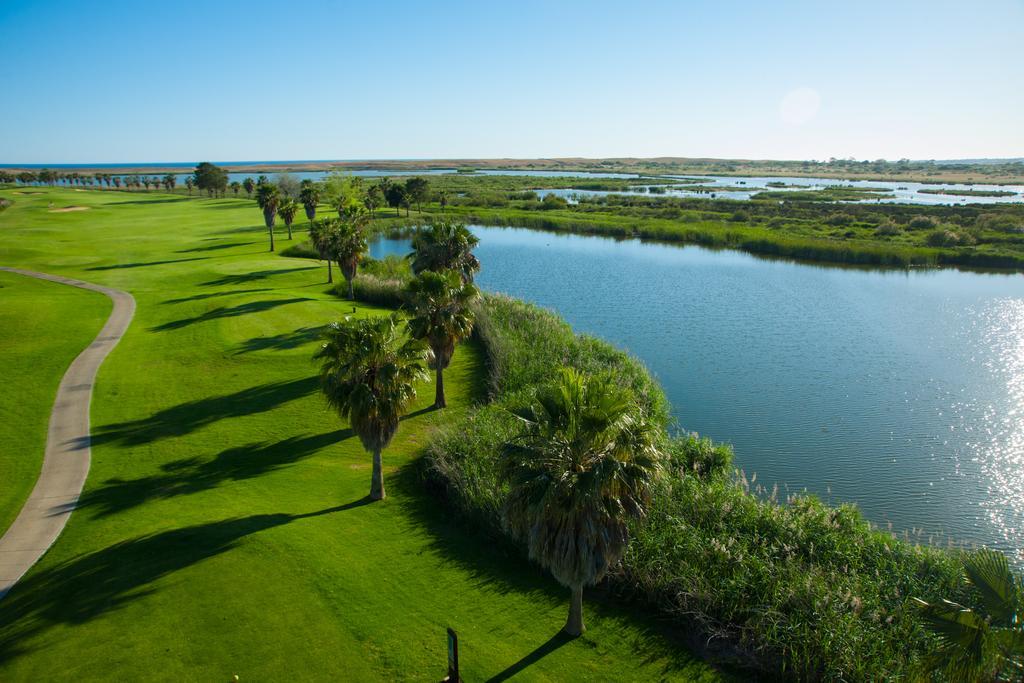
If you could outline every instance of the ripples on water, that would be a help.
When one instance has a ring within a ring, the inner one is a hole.
[[[743,253],[476,226],[483,269],[477,282],[487,290],[505,292],[557,310],[578,331],[593,333],[639,356],[663,385],[681,426],[735,445],[736,464],[769,490],[777,483],[781,494],[808,490],[833,503],[855,501],[870,520],[923,541],[980,543],[1019,553],[1024,542],[1024,277],[954,271],[879,271],[814,266],[767,260]],[[373,254],[408,253],[408,241],[381,241],[372,246]]]

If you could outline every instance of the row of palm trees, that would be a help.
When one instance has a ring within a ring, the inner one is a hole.
[[[629,540],[628,520],[644,515],[663,458],[657,426],[646,414],[633,394],[610,375],[587,375],[566,367],[524,407],[513,411],[521,426],[519,434],[502,446],[502,477],[509,490],[503,513],[510,531],[527,545],[529,555],[572,592],[565,632],[572,637],[584,633],[582,599],[584,587],[597,583],[621,560]],[[414,279],[406,286],[405,323],[400,312],[386,317],[343,320],[329,325],[315,357],[320,363],[321,387],[328,403],[349,424],[373,459],[370,499],[385,498],[381,453],[393,440],[402,416],[416,398],[416,383],[426,378],[429,366],[436,372],[434,409],[446,408],[443,377],[459,342],[471,334],[479,292],[472,280],[481,265],[472,251],[479,240],[461,224],[437,220],[417,233],[410,256]],[[329,227],[318,223],[314,243],[320,245],[333,228],[341,235],[363,232],[357,224],[341,217]],[[316,248],[336,261],[345,273],[345,257],[356,251],[365,252],[365,240],[348,251],[331,245]]]
[[[16,181],[26,185],[37,184],[54,186],[61,185],[68,187],[76,186],[84,188],[113,188],[138,189],[165,189],[171,192],[177,185],[177,176],[171,172],[162,176],[153,176],[133,174],[109,174],[105,173],[85,174],[74,172],[65,173],[41,168],[38,172],[22,171],[16,174],[0,171],[0,183],[8,183]]]

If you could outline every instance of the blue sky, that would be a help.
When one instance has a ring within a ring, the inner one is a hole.
[[[280,2],[82,2],[0,0],[0,163],[480,157],[629,156],[704,156],[750,158],[944,158],[1024,156],[1024,2],[748,2]]]

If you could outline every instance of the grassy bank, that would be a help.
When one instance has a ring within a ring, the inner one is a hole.
[[[74,358],[91,342],[102,326],[111,309],[110,300],[100,294],[0,271],[0,376],[4,379],[5,391],[0,392],[0,423],[8,426],[0,432],[0,537],[6,531],[27,498],[38,476],[43,459],[50,412],[60,379]]]
[[[477,206],[469,202],[448,209],[468,221],[487,225],[524,227],[544,230],[697,244],[709,247],[739,249],[759,254],[818,262],[891,266],[958,266],[982,268],[1024,269],[1024,235],[1020,231],[1024,218],[1017,209],[1000,212],[975,209],[950,216],[947,209],[933,214],[923,207],[873,205],[869,208],[801,202],[781,206],[773,202],[739,202],[719,200],[611,196],[550,209],[508,202],[506,206],[493,208]],[[950,233],[953,238],[935,241],[935,234]]]
[[[0,680],[230,680],[235,673],[243,680],[438,680],[445,671],[445,627],[458,629],[465,680],[503,679],[517,674],[533,680],[632,679],[715,680],[720,674],[691,656],[665,622],[608,600],[593,609],[587,638],[568,642],[555,637],[564,622],[566,598],[552,580],[521,559],[481,543],[422,491],[417,463],[434,432],[484,398],[485,362],[478,343],[461,346],[446,376],[450,409],[429,411],[434,389],[427,383],[384,458],[389,500],[367,505],[370,458],[318,395],[312,356],[319,327],[346,314],[370,317],[388,312],[377,305],[341,302],[326,285],[323,265],[269,253],[262,218],[252,201],[192,199],[154,193],[45,191],[22,196],[0,216],[0,262],[93,281],[131,292],[139,305],[129,332],[100,369],[92,402],[93,462],[80,506],[55,546],[0,605]],[[20,396],[39,376],[25,366],[8,392]],[[49,212],[49,203],[87,207],[85,211]],[[4,325],[3,336],[14,339],[19,330]]]
[[[670,465],[658,488],[648,519],[632,526],[633,540],[621,569],[595,591],[663,613],[715,657],[744,666],[751,671],[781,678],[872,681],[904,678],[931,645],[909,602],[910,596],[955,597],[969,603],[952,553],[914,546],[872,529],[853,506],[827,507],[811,496],[779,500],[771,493],[753,494],[744,478],[730,475],[730,450],[693,437],[666,438]],[[500,515],[505,491],[498,478],[498,447],[516,433],[517,425],[507,410],[521,405],[537,385],[550,380],[558,366],[569,365],[590,372],[609,369],[634,389],[664,427],[667,421],[663,394],[638,361],[600,341],[576,335],[554,314],[502,296],[489,296],[482,306],[477,330],[487,358],[490,403],[469,412],[461,422],[449,425],[432,441],[425,476],[439,496],[485,534],[513,547],[517,544],[505,532]]]

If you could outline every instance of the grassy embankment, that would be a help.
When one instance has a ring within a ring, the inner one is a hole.
[[[0,524],[0,537],[5,532],[26,500],[38,476],[44,454],[49,417],[59,381],[74,358],[91,342],[102,326],[111,309],[110,300],[100,294],[0,271],[0,375],[4,380],[5,391],[0,392],[0,423],[6,426],[0,433]]]
[[[80,506],[56,545],[0,605],[0,680],[229,680],[234,673],[243,679],[436,680],[444,674],[446,626],[459,629],[464,677],[469,681],[521,674],[539,680],[659,678],[714,679],[719,675],[691,657],[659,621],[609,603],[593,606],[588,636],[568,643],[555,637],[564,622],[567,598],[551,579],[513,554],[504,554],[457,525],[423,493],[413,467],[436,426],[458,418],[482,394],[483,364],[477,344],[461,346],[447,375],[450,407],[443,413],[429,411],[433,390],[427,384],[384,459],[390,499],[368,505],[369,457],[318,396],[312,354],[318,327],[354,309],[327,290],[322,266],[269,253],[260,214],[252,202],[104,192],[47,191],[22,196],[0,216],[0,262],[93,281],[130,291],[139,303],[133,325],[100,370],[93,398],[93,464]],[[24,382],[44,383],[27,367],[7,393],[26,396]],[[9,345],[23,328],[3,324],[0,333]],[[356,316],[384,314],[381,308],[355,303]],[[89,207],[77,212],[50,212],[47,203]],[[92,328],[73,333],[88,339]]]

